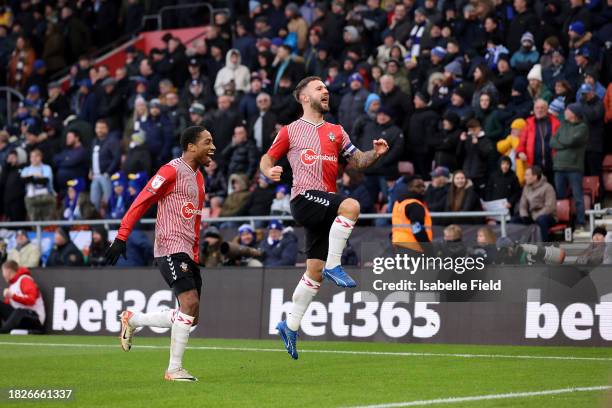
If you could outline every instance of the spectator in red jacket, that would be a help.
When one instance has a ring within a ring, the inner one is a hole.
[[[14,329],[26,329],[32,332],[40,333],[44,332],[45,310],[42,296],[38,287],[27,268],[21,267],[14,261],[6,261],[2,266],[2,273],[4,280],[8,283],[9,287],[3,290],[4,301],[0,305],[0,333],[9,333]]]
[[[554,180],[552,162],[553,150],[550,146],[550,140],[555,136],[560,125],[559,119],[548,113],[548,103],[542,99],[537,99],[534,105],[534,115],[529,117],[526,121],[526,125],[521,134],[519,144],[516,150],[518,154],[518,158],[526,162],[527,167],[536,165],[542,168],[545,176],[549,180]]]

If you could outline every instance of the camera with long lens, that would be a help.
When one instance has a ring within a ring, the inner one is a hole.
[[[259,257],[263,255],[262,251],[258,250],[258,249],[234,243],[227,242],[223,242],[220,248],[221,254],[227,258],[233,260],[244,258],[255,258]]]
[[[501,264],[524,264],[529,265],[538,264],[559,265],[564,262],[566,254],[564,249],[556,247],[552,245],[546,245],[513,243],[509,245],[498,246],[498,251],[496,263]]]

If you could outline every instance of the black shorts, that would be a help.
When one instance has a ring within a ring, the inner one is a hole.
[[[202,281],[200,270],[198,265],[185,253],[177,253],[175,254],[154,258],[166,283],[173,289],[174,293],[178,299],[178,295],[189,290],[196,289],[198,293],[198,298],[201,295]]]
[[[338,213],[341,203],[347,198],[336,194],[315,190],[308,190],[293,199],[290,204],[292,216],[300,224],[305,228],[305,243],[307,259],[317,259],[325,261],[327,258],[329,239],[329,231]]]

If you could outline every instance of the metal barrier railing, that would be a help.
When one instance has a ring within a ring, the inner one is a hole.
[[[42,229],[51,226],[97,226],[101,225],[108,229],[110,225],[117,225],[121,223],[121,219],[105,219],[101,220],[82,220],[68,221],[64,220],[50,221],[0,222],[0,228],[8,228],[12,229],[25,228],[35,228],[36,232],[37,241],[40,246],[42,234]],[[507,236],[507,222],[509,217],[505,212],[499,211],[465,211],[461,212],[434,212],[430,213],[432,219],[439,218],[454,218],[459,219],[464,218],[485,217],[495,219],[500,222],[500,230],[502,238]],[[202,218],[202,223],[216,223],[231,222],[244,223],[248,222],[252,225],[257,221],[269,221],[273,220],[292,221],[293,216],[246,216],[242,217],[228,217]],[[391,214],[360,214],[359,220],[382,219],[391,219]],[[147,219],[142,219],[140,222],[144,224],[155,224],[156,220],[151,218]]]
[[[5,122],[8,126],[12,124],[12,106],[13,96],[17,98],[19,101],[23,101],[24,97],[17,89],[9,87],[3,86],[0,89],[0,93],[5,93],[5,104],[6,104],[5,108],[6,114]]]
[[[589,222],[590,234],[592,234],[595,227],[595,217],[605,215],[612,215],[612,208],[606,208],[604,209],[600,209],[586,210],[585,213],[589,218]]]

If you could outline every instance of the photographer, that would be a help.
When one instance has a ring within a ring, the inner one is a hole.
[[[274,220],[268,224],[268,237],[261,242],[260,249],[263,253],[262,258],[264,266],[293,266],[296,262],[298,252],[297,239],[291,227],[283,229],[283,225],[280,221]]]
[[[607,231],[605,227],[598,226],[593,230],[591,243],[587,249],[580,255],[576,258],[576,264],[585,265],[592,265],[594,266],[609,263],[609,251],[606,250],[605,238],[607,234]]]
[[[219,230],[214,226],[207,226],[202,242],[201,259],[204,259],[204,267],[215,267],[223,265],[223,256],[221,252],[221,244],[223,243],[223,239],[220,234]]]

